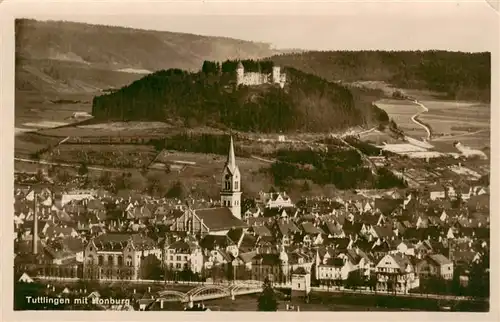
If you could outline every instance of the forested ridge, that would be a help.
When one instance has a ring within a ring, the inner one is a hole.
[[[337,130],[380,120],[384,122],[388,121],[386,114],[372,105],[362,101],[347,88],[293,68],[283,68],[287,75],[287,84],[284,89],[273,85],[249,86],[236,86],[234,82],[237,61],[227,61],[220,64],[213,62],[205,62],[200,72],[192,73],[178,69],[163,70],[146,76],[115,92],[95,97],[93,101],[93,114],[97,120],[124,121],[182,121],[186,127],[194,127],[202,125],[229,127],[237,130],[258,132],[323,131]],[[244,66],[250,70],[269,72],[272,68],[272,62],[264,61],[259,62],[243,61]]]
[[[272,57],[273,63],[289,66],[320,77],[330,81],[342,80],[347,82],[362,81],[385,81],[399,87],[413,89],[424,89],[446,93],[450,99],[466,99],[486,101],[490,101],[491,65],[491,56],[490,52],[478,53],[471,53],[440,51],[310,51],[301,53],[277,55]]]

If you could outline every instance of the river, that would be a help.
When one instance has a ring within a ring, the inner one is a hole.
[[[391,309],[380,307],[372,307],[360,304],[358,305],[334,303],[331,302],[327,303],[323,303],[319,300],[313,300],[309,303],[306,303],[302,300],[298,299],[296,300],[292,300],[292,302],[281,300],[279,304],[278,311],[286,311],[286,304],[288,303],[296,308],[298,306],[300,311],[344,311],[346,312],[353,311],[411,311],[408,309]],[[204,302],[204,305],[213,311],[257,311],[257,301],[258,295],[247,295],[243,296],[238,296],[234,301],[229,298],[224,298],[212,300]]]

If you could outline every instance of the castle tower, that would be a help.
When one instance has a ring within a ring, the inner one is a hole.
[[[280,67],[278,66],[273,66],[272,71],[272,83],[280,83],[281,79],[280,72]]]
[[[232,213],[236,218],[241,219],[241,178],[239,169],[236,164],[233,140],[231,136],[229,151],[227,159],[222,175],[221,198],[221,202],[222,206],[230,209]]]
[[[237,85],[239,85],[243,84],[244,74],[244,67],[240,60],[237,66],[236,73],[236,81]]]

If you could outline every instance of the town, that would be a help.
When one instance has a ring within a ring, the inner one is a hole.
[[[132,300],[129,309],[148,310],[168,309],[163,303],[187,303],[187,309],[201,308],[218,298],[233,298],[262,292],[263,283],[284,291],[290,303],[307,303],[312,294],[333,292],[388,295],[415,298],[486,299],[489,295],[489,186],[483,182],[468,179],[466,172],[459,188],[448,185],[434,185],[421,189],[394,189],[363,191],[349,198],[316,196],[294,200],[284,191],[267,191],[252,199],[246,198],[241,188],[243,184],[233,141],[231,137],[226,162],[219,175],[220,200],[157,198],[144,194],[114,194],[101,188],[60,187],[45,176],[16,176],[14,227],[16,288],[22,293],[26,286],[36,282],[47,286],[41,290],[45,296],[99,297],[108,292],[105,286],[127,289],[121,296]],[[195,285],[184,293],[178,287]]]

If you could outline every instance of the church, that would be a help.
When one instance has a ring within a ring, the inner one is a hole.
[[[236,161],[233,140],[231,136],[228,156],[222,174],[220,197],[221,207],[198,209],[193,209],[189,206],[175,221],[170,230],[179,231],[183,231],[195,234],[205,235],[209,234],[214,235],[226,235],[232,229],[243,229],[248,226],[241,220],[241,176]]]

